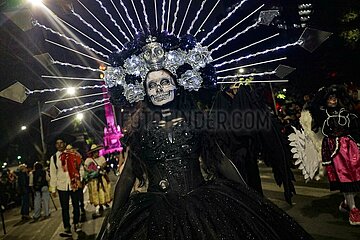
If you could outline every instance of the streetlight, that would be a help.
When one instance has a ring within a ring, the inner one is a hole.
[[[68,89],[67,87],[67,94],[70,95],[75,95],[76,91],[77,90],[73,87],[69,87]]]
[[[42,0],[29,0],[27,1],[34,5],[40,6],[43,5],[43,4]]]
[[[246,71],[245,70],[244,68],[240,68],[239,70],[238,68],[238,73],[242,74]]]
[[[77,120],[82,121],[84,117],[84,114],[82,113],[78,113],[76,116],[76,118]]]
[[[27,128],[28,127],[24,125],[22,126],[21,127],[21,131],[25,131]]]

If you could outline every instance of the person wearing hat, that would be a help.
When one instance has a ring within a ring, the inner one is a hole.
[[[70,217],[69,212],[69,199],[70,197],[72,202],[73,208],[73,222],[75,231],[77,232],[81,231],[81,226],[79,222],[80,218],[79,193],[78,189],[80,184],[81,178],[80,174],[81,168],[81,155],[75,150],[70,146],[66,149],[66,139],[60,136],[56,138],[55,145],[57,151],[50,159],[50,184],[49,191],[52,192],[53,196],[56,197],[56,190],[59,195],[60,204],[62,209],[62,216],[64,231],[63,235],[70,235],[71,233]]]
[[[103,156],[99,156],[99,152],[103,147],[99,145],[92,144],[90,149],[87,153],[89,157],[85,161],[85,167],[88,184],[89,194],[89,199],[91,204],[95,205],[97,211],[93,214],[93,218],[101,216],[101,210],[106,208],[107,204],[111,202],[111,187],[110,182],[105,169],[106,165],[106,161]]]

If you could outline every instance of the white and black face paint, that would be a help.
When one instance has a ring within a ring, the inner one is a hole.
[[[170,102],[174,100],[175,92],[176,88],[174,80],[171,76],[170,74],[163,70],[158,70],[160,71],[155,71],[151,72],[147,75],[146,82],[146,88],[147,94],[154,106],[161,106]]]

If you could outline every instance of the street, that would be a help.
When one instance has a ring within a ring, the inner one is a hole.
[[[294,170],[296,181],[296,187],[297,195],[293,197],[293,206],[291,206],[284,201],[282,189],[275,185],[272,175],[271,169],[260,164],[260,168],[262,183],[265,195],[268,198],[293,217],[317,240],[356,240],[360,239],[360,226],[351,226],[348,221],[348,216],[338,211],[338,205],[343,199],[342,195],[336,192],[332,193],[327,189],[327,179],[322,179],[318,182],[305,183],[302,176],[298,170]],[[73,232],[73,238],[64,238],[59,235],[63,229],[61,217],[61,211],[59,208],[59,198],[54,198],[55,202],[58,208],[57,212],[51,203],[51,217],[45,220],[36,222],[28,221],[21,221],[20,211],[18,207],[5,212],[5,216],[7,232],[6,237],[1,230],[0,238],[6,240],[20,239],[33,240],[45,240],[52,239],[56,240],[63,239],[95,239],[96,235],[102,223],[103,218],[92,219],[92,214],[95,208],[88,204],[86,205],[87,214],[83,224],[82,232],[78,234]],[[112,172],[110,175],[112,181],[115,182],[116,177]],[[85,192],[85,200],[88,196]]]

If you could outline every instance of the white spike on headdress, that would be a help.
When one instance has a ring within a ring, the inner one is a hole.
[[[140,26],[144,33],[144,29],[141,22],[139,15],[137,11],[137,9],[135,5],[133,0],[131,0],[132,5],[136,15],[138,21]]]
[[[33,23],[34,25],[44,29],[65,39],[76,44],[77,45],[81,46],[86,49],[91,51],[94,52],[94,53],[106,58],[109,58],[109,56],[86,45],[76,40],[65,35],[46,26],[41,24],[36,21],[36,22]]]
[[[155,15],[156,29],[157,31],[159,29],[158,20],[158,15],[157,2],[158,1],[154,0],[154,7]]]
[[[198,18],[199,18],[200,14],[204,8],[204,6],[207,0],[203,0],[201,4],[200,8],[196,14],[196,16],[195,17],[191,23],[191,24],[187,32],[187,34],[191,34],[191,30],[193,29],[194,25]]]
[[[180,36],[182,31],[183,27],[184,24],[189,10],[192,3],[192,0],[190,0],[190,1],[187,8],[184,16],[183,19],[181,26],[177,35]]]
[[[166,0],[163,0],[162,3],[162,8],[160,9],[162,9],[161,13],[162,11],[161,18],[161,23],[162,23],[161,27],[161,31],[164,31],[165,29],[165,15],[166,11],[165,8],[166,4]]]
[[[104,81],[103,79],[99,78],[89,78],[77,77],[61,76],[45,75],[40,76],[43,78],[56,79],[66,79],[73,80],[90,81]]]
[[[212,45],[228,33],[236,27],[247,19],[261,9],[264,5],[264,4],[262,5],[252,12],[247,16],[241,20],[236,24],[228,30],[222,34],[216,39],[208,45],[206,46],[210,47]]]
[[[220,64],[216,64],[215,67],[220,67],[225,65],[228,64],[243,60],[243,59],[247,59],[261,55],[265,55],[265,54],[277,51],[282,49],[286,49],[286,48],[295,46],[303,44],[302,43],[301,39],[296,42],[292,43],[281,46],[276,47],[271,49],[269,49],[262,51],[254,53],[255,54],[250,54],[246,56],[240,57],[236,59],[231,59],[233,60],[226,61]]]
[[[62,19],[58,17],[55,19],[57,19],[63,23],[70,27],[85,37],[96,44],[98,46],[102,48],[110,53],[113,52],[98,42],[94,40],[94,39],[90,37],[67,22]]]
[[[281,61],[287,59],[287,57],[281,57],[283,58],[278,58],[270,60],[264,61],[259,62],[245,65],[239,66],[232,68],[220,70],[215,71],[218,73],[220,73],[230,71],[237,70],[243,68],[254,66],[262,65],[262,64],[274,62]]]
[[[45,92],[59,92],[66,91],[70,89],[69,87],[66,87],[62,88],[57,88],[47,89],[31,90],[27,89],[26,94],[47,93]],[[95,89],[100,89],[107,88],[107,85],[103,84],[105,85],[93,85],[83,86],[73,87],[73,89],[78,90]]]
[[[113,0],[110,0],[112,4],[118,15],[127,29],[132,38],[134,38],[134,36],[131,31],[126,22],[120,13],[117,7],[114,3]],[[135,32],[136,34],[136,29]]]
[[[63,109],[60,110],[59,114],[64,113],[71,111],[78,110],[76,109],[83,108],[94,105],[101,103],[103,103],[109,101],[109,98],[103,98],[105,99],[98,100],[91,102],[85,103],[85,104],[72,107],[71,108]]]
[[[102,9],[103,9],[105,13],[118,29],[123,36],[124,36],[127,41],[131,41],[130,40],[123,30],[122,29],[118,24],[111,14],[109,12],[106,7],[105,7],[101,1],[97,0],[96,0],[99,4]]]
[[[237,53],[248,48],[263,42],[277,36],[279,36],[279,33],[277,33],[271,36],[260,40],[250,44],[241,48],[224,55],[221,56],[213,60],[213,62],[215,62],[221,59],[231,55],[235,53]]]
[[[141,5],[142,3],[144,17],[145,19],[146,27],[148,31],[149,33],[150,31],[150,24],[148,19],[148,15],[146,10],[146,6],[144,0],[141,0]]]
[[[171,5],[171,0],[169,0],[168,9],[167,17],[166,28],[167,33],[169,30],[170,17]]]
[[[110,102],[105,102],[107,103],[100,104],[86,109],[79,111],[78,111],[74,113],[69,114],[58,118],[52,119],[51,122],[54,122],[68,117],[73,116],[80,113],[91,110],[97,108],[101,107],[105,105],[110,104]]]
[[[89,9],[79,0],[77,0],[86,11],[101,25],[115,40],[122,46],[124,46],[122,42],[105,26]]]
[[[276,74],[276,71],[271,71],[269,72],[253,73],[245,74],[231,75],[220,77],[218,77],[218,79],[222,79],[235,78],[244,78],[248,77],[261,76],[272,75]]]
[[[242,31],[237,33],[235,36],[228,39],[226,41],[210,51],[213,52],[214,52],[218,50],[222,47],[226,45],[230,42],[234,40],[240,36],[244,34],[250,30],[258,26],[260,21],[261,20],[257,20],[255,23],[249,26]]]
[[[95,72],[102,72],[101,70],[92,68],[87,66],[78,65],[69,63],[62,62],[55,60],[51,63],[63,66],[69,66],[67,67],[77,68],[85,70],[89,70]]]
[[[138,31],[138,30],[135,25],[133,21],[133,20],[128,12],[128,10],[126,6],[125,5],[122,0],[120,0],[120,3],[124,10],[126,15],[127,19],[130,21],[131,25],[135,32],[135,35]]]
[[[86,95],[82,95],[73,97],[58,99],[47,101],[44,103],[47,104],[59,102],[67,101],[77,99],[92,97],[102,95],[107,94],[107,92],[101,92],[99,93],[90,94]]]
[[[227,16],[220,21],[215,27],[213,27],[212,31],[210,31],[200,42],[202,45],[204,41],[210,37],[210,35],[214,33],[223,23],[233,15],[236,11],[242,7],[242,5],[248,0],[244,0],[236,6],[231,12],[227,14]]]
[[[218,0],[214,6],[211,10],[210,12],[203,22],[198,29],[194,35],[196,37],[197,35],[200,31],[204,25],[205,23],[213,12],[217,6],[219,4],[220,0]]]
[[[104,36],[101,32],[94,28],[91,24],[86,21],[78,14],[74,11],[71,13],[78,18],[81,22],[90,28],[96,33],[103,39],[107,42],[118,51],[121,51],[121,49],[110,40]]]
[[[174,21],[173,19],[171,34],[174,34],[175,28],[176,23],[178,18],[178,14],[180,7],[180,0],[177,0],[175,13],[174,14]]]
[[[241,85],[241,83],[245,84],[262,83],[285,83],[290,81],[288,80],[278,79],[280,80],[257,80],[245,81],[247,80],[243,81],[225,81],[217,82],[217,84],[236,84],[240,83]]]
[[[67,50],[74,52],[78,54],[86,57],[97,61],[103,63],[107,65],[111,65],[110,64],[106,62],[101,60],[88,55],[80,52],[76,50],[72,49],[60,44],[47,39],[45,39],[45,41],[57,46],[61,47]]]

